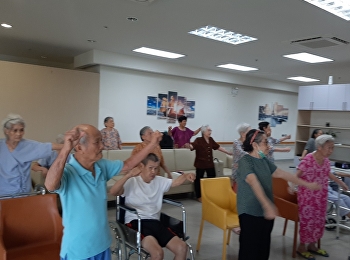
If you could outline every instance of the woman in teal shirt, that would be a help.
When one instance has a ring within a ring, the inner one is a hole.
[[[269,151],[267,136],[263,131],[254,129],[249,131],[243,144],[243,149],[248,153],[241,158],[238,164],[237,179],[238,188],[237,197],[237,205],[241,229],[240,238],[239,260],[267,260],[269,257],[271,233],[277,212],[273,202],[272,183],[272,177],[277,178],[282,178],[288,181],[313,189],[318,189],[321,187],[316,183],[309,183],[302,180],[292,174],[278,168],[265,157]]]

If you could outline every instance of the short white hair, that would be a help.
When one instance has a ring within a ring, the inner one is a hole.
[[[16,114],[11,113],[9,114],[8,114],[6,118],[2,120],[2,125],[4,129],[11,129],[13,125],[19,124],[25,127],[25,122],[21,116]]]
[[[244,133],[246,133],[251,126],[247,123],[241,123],[237,126],[236,130],[237,130],[239,134]]]
[[[334,143],[334,139],[331,135],[323,134],[319,136],[318,136],[315,141],[316,148],[321,147],[325,144],[325,143],[330,142]]]
[[[202,136],[203,134],[209,127],[209,125],[205,125],[201,127],[201,130]]]

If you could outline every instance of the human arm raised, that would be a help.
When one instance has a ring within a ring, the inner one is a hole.
[[[118,196],[123,194],[124,192],[124,185],[129,178],[135,177],[139,175],[141,171],[140,170],[137,166],[130,171],[125,174],[123,174],[123,177],[114,184],[109,191],[110,194],[114,196]]]
[[[185,181],[186,180],[190,180],[188,181],[194,182],[195,178],[196,178],[195,174],[191,173],[183,173],[182,175],[172,181],[172,183],[171,187],[175,187],[180,185],[184,183]]]
[[[282,147],[284,148],[275,147],[274,150],[274,152],[290,152],[291,150],[291,148],[289,147]]]
[[[61,150],[63,148],[63,144],[53,143],[52,144],[52,150]]]
[[[193,136],[197,135],[201,130],[202,126],[200,127],[193,132]]]
[[[302,179],[298,177],[301,176],[302,172],[301,170],[298,170],[296,175],[290,173],[283,170],[279,168],[278,168],[273,172],[272,177],[277,178],[281,178],[285,180],[293,183],[299,185],[304,186],[309,189],[312,190],[318,190],[322,187],[316,182],[312,182],[312,183],[302,180]]]
[[[168,135],[172,137],[172,126],[169,126],[168,129]]]
[[[280,142],[282,142],[286,140],[291,138],[291,135],[287,135],[279,139]]]
[[[57,190],[60,186],[60,182],[62,177],[65,165],[68,157],[72,149],[78,144],[80,139],[84,136],[84,132],[80,131],[78,127],[76,127],[71,130],[65,133],[64,142],[63,146],[58,155],[56,159],[50,168],[47,174],[45,181],[45,185],[48,190],[51,191]]]
[[[138,165],[146,156],[154,150],[154,148],[158,146],[160,141],[162,138],[162,133],[158,132],[160,131],[154,131],[156,132],[152,133],[152,139],[150,143],[141,150],[135,154],[131,156],[131,157],[124,161],[124,165],[122,171],[126,171],[126,172],[132,169]]]
[[[230,152],[220,146],[218,149],[220,151],[224,153],[229,155],[233,155],[232,152]]]
[[[47,168],[40,165],[39,164],[38,162],[33,162],[31,168],[31,170],[39,172],[41,172],[44,178],[46,177],[48,170]]]

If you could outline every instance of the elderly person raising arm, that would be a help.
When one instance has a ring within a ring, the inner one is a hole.
[[[13,114],[9,114],[2,122],[3,130],[5,135],[5,139],[0,139],[0,196],[5,195],[10,195],[22,193],[27,193],[31,191],[31,185],[30,170],[32,161],[42,158],[50,156],[52,150],[57,150],[61,149],[63,145],[52,143],[42,143],[31,140],[23,139],[25,131],[25,122],[21,116]]]
[[[194,184],[197,200],[201,202],[201,198],[200,179],[204,177],[204,173],[206,172],[208,178],[213,178],[216,176],[214,164],[213,159],[213,150],[218,150],[229,155],[233,154],[218,145],[211,136],[212,131],[209,125],[204,125],[206,126],[201,127],[202,137],[198,137],[193,143],[189,145],[190,150],[195,150],[196,154],[194,165],[196,169],[196,178]]]
[[[272,182],[272,178],[281,178],[313,190],[320,188],[320,185],[302,180],[294,175],[280,169],[268,160],[266,156],[269,151],[269,147],[267,137],[263,131],[252,129],[247,133],[245,141],[243,143],[243,149],[247,152],[238,163],[237,178],[238,187],[237,196],[237,206],[241,230],[240,237],[239,259],[260,260],[268,260],[270,251],[271,233],[274,223],[274,219],[277,215],[277,211],[273,203]]]
[[[50,168],[46,177],[45,184],[48,190],[59,193],[62,205],[64,233],[62,241],[60,256],[61,260],[80,259],[92,259],[111,260],[111,253],[109,248],[111,244],[111,239],[107,216],[107,190],[106,183],[109,179],[123,171],[126,172],[130,170],[140,163],[154,147],[158,145],[162,135],[158,132],[153,133],[149,144],[141,151],[124,162],[120,161],[113,161],[102,159],[102,152],[103,148],[101,132],[93,126],[89,125],[79,125],[66,133],[63,147],[54,163]],[[73,148],[75,149],[75,153],[66,165],[67,158]]]
[[[147,126],[144,126],[140,131],[140,137],[142,141],[143,142],[135,146],[132,152],[132,156],[138,153],[144,149],[150,142],[153,134],[153,131],[151,127]],[[158,143],[151,152],[157,155],[158,158],[160,162],[159,168],[158,166],[157,171],[157,175],[160,175],[160,167],[166,172],[168,178],[172,179],[172,177],[171,173],[165,164],[163,156],[160,145]],[[141,167],[141,164],[138,166]]]

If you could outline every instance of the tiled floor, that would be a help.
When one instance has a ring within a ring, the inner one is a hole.
[[[201,214],[201,203],[191,199],[185,198],[180,200],[186,208],[187,214],[187,232],[190,237],[189,241],[195,251],[195,260],[220,260],[222,255],[222,239],[223,235],[222,231],[209,223],[205,223],[203,233],[200,251],[196,252],[195,250],[197,243]],[[274,228],[272,234],[272,238],[270,258],[272,260],[292,260],[293,231],[294,227],[294,222],[289,222],[286,236],[282,236],[282,234],[284,219],[280,218],[276,218]],[[315,259],[347,260],[350,255],[350,232],[345,230],[340,230],[340,235],[339,239],[336,239],[336,231],[325,231],[324,235],[321,241],[322,248],[326,249],[330,255],[329,259],[318,256]],[[238,259],[238,250],[239,246],[238,239],[239,237],[233,233],[231,237],[230,245],[227,248],[227,253],[226,258],[232,260]],[[181,218],[181,212],[178,208],[167,205],[163,205],[163,211],[178,218]],[[281,168],[290,171],[294,171],[288,167],[294,162],[290,161],[277,161],[276,164]],[[173,259],[172,253],[165,249],[165,260]],[[115,209],[110,209],[109,214],[110,220],[114,220],[115,216]],[[301,257],[297,256],[297,259],[302,259]],[[114,255],[113,260],[117,259]]]

